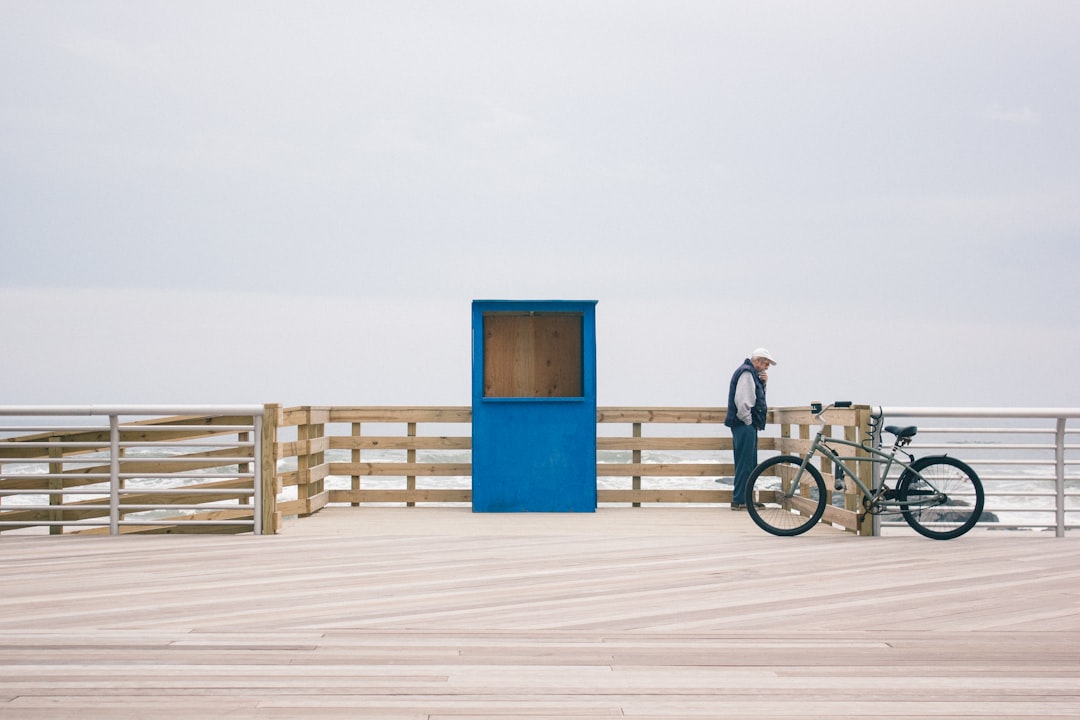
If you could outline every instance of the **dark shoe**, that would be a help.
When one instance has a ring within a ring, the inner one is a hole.
[[[745,510],[745,504],[736,503],[732,503],[730,509],[733,511],[741,511]]]
[[[753,503],[755,508],[763,508],[766,506],[762,503],[758,502],[755,502]]]

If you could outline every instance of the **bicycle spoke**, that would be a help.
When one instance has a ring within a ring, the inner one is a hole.
[[[983,489],[978,477],[967,465],[953,458],[943,456],[923,458],[912,465],[912,469],[919,473],[907,472],[901,478],[896,494],[903,505],[903,516],[910,526],[924,536],[936,539],[949,539],[957,537],[971,529],[980,519],[984,502]]]
[[[824,482],[816,467],[808,466],[800,476],[799,469],[802,462],[800,458],[789,456],[778,456],[761,463],[752,474],[747,484],[748,513],[758,526],[770,533],[785,536],[801,534],[812,528],[820,519],[824,511],[826,498]],[[798,488],[792,485],[798,477]],[[761,507],[754,505],[755,500]]]

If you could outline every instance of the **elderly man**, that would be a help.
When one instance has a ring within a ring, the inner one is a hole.
[[[766,388],[768,378],[767,369],[776,363],[768,349],[758,347],[737,369],[731,378],[728,397],[728,406],[725,424],[732,429],[734,454],[735,474],[731,510],[744,510],[747,499],[745,495],[746,484],[750,474],[757,464],[758,432],[764,429],[767,409]]]

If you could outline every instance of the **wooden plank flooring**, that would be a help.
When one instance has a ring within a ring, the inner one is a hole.
[[[859,538],[827,528],[790,540],[760,533],[744,515],[714,508],[604,508],[594,515],[475,515],[462,508],[329,508],[313,518],[290,521],[278,536],[0,537],[0,718],[108,720],[191,718],[579,719],[610,718],[1080,718],[1080,540],[1003,532],[976,533],[949,543],[913,537]]]

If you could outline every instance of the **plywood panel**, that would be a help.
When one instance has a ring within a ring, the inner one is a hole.
[[[581,397],[583,392],[582,315],[578,313],[492,313],[484,315],[484,397],[515,397],[532,398],[555,397]]]

